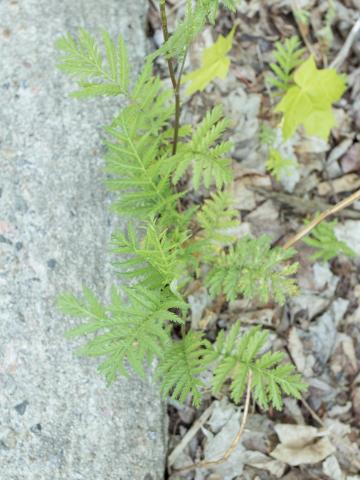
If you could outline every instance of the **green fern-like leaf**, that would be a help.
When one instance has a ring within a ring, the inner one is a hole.
[[[170,35],[168,40],[152,55],[152,59],[158,57],[161,55],[167,58],[177,59],[180,62],[183,58],[186,52],[192,43],[203,29],[206,23],[208,12],[208,10],[199,2],[197,2],[194,8],[192,0],[186,0],[186,11],[184,19],[178,23],[175,31]]]
[[[232,12],[236,12],[236,3],[238,3],[234,0],[200,0],[200,3],[207,13],[209,20],[212,24],[214,23],[218,15],[219,8],[221,4],[225,7]]]
[[[169,341],[169,330],[167,326],[170,322],[183,323],[182,318],[169,310],[174,309],[186,309],[186,305],[167,290],[161,291],[153,291],[139,286],[123,289],[127,295],[129,302],[125,304],[117,291],[113,288],[111,305],[107,308],[103,307],[88,289],[84,289],[84,299],[79,299],[71,294],[65,294],[59,297],[58,306],[64,313],[74,316],[87,318],[87,323],[81,325],[68,332],[68,337],[82,336],[98,332],[97,336],[88,342],[84,347],[79,350],[80,355],[92,357],[105,357],[104,362],[100,364],[99,369],[105,376],[109,383],[115,380],[118,374],[127,375],[127,367],[128,363],[139,375],[144,376],[144,361],[150,362],[154,356],[161,357]]]
[[[227,141],[223,142],[219,142],[221,136],[228,125],[229,121],[223,118],[222,106],[216,106],[207,114],[203,121],[199,124],[190,141],[186,144],[181,144],[176,155],[171,160],[176,165],[173,177],[173,183],[177,184],[188,168],[192,165],[193,169],[193,182],[195,189],[199,189],[202,182],[207,189],[214,182],[219,189],[232,179],[231,166],[231,161],[227,156],[232,146],[231,142]]]
[[[114,253],[122,255],[131,255],[131,257],[117,262],[116,265],[121,268],[121,275],[141,280],[142,284],[152,288],[158,288],[174,284],[174,282],[181,283],[186,275],[186,262],[184,256],[186,250],[181,247],[188,239],[184,234],[176,243],[171,235],[169,238],[167,230],[159,231],[154,222],[148,222],[146,230],[146,234],[140,242],[133,227],[129,224],[127,236],[121,232],[115,235],[113,241]]]
[[[194,406],[199,406],[201,401],[201,389],[204,385],[199,377],[206,367],[206,363],[202,360],[206,351],[205,348],[208,342],[203,339],[201,332],[189,331],[185,337],[178,341],[173,341],[168,347],[158,367],[158,374],[161,379],[162,384],[161,389],[164,396],[167,396],[171,391],[171,398],[184,402],[188,395],[192,395]]]
[[[336,238],[335,229],[337,223],[336,219],[332,221],[320,223],[317,227],[313,229],[309,235],[303,239],[304,243],[312,247],[316,250],[312,257],[315,260],[320,259],[324,261],[328,261],[340,254],[343,254],[351,258],[356,257],[356,253],[344,242]]]
[[[218,394],[226,382],[230,379],[230,396],[236,403],[240,402],[245,390],[249,373],[252,373],[252,391],[255,399],[263,408],[267,409],[270,403],[277,409],[281,409],[283,403],[282,399],[283,393],[300,399],[301,392],[306,390],[306,386],[301,380],[300,376],[294,373],[294,367],[290,364],[282,364],[284,354],[280,352],[273,352],[262,353],[268,338],[268,331],[263,331],[258,327],[253,327],[241,336],[240,331],[240,322],[236,322],[231,328],[227,336],[221,331],[213,345],[207,347],[207,352],[204,357],[204,362],[215,363],[212,385],[214,394]]]
[[[298,267],[298,263],[288,264],[283,264],[295,254],[294,250],[285,250],[279,247],[271,248],[270,238],[265,236],[253,240],[249,237],[244,237],[226,252],[213,259],[213,265],[205,280],[210,292],[213,296],[224,293],[229,301],[233,301],[240,295],[250,299],[257,298],[266,303],[272,296],[280,304],[284,304],[286,296],[295,294],[297,290],[294,279],[290,277],[296,272]]]
[[[266,123],[264,122],[260,124],[259,136],[259,140],[262,145],[269,146],[273,146],[276,141],[277,136],[276,134],[276,130]]]
[[[92,96],[106,95],[111,96],[128,93],[130,68],[126,49],[122,36],[118,37],[117,46],[106,31],[102,33],[103,44],[105,52],[105,62],[99,45],[94,37],[84,29],[80,29],[77,38],[69,34],[61,38],[57,41],[56,46],[61,53],[58,66],[64,72],[78,78],[79,82],[80,90],[72,94],[74,97],[85,98]],[[89,82],[90,78],[96,80],[95,82]]]
[[[111,174],[111,178],[108,182],[109,190],[121,192],[113,210],[119,214],[144,219],[161,216],[167,218],[167,225],[179,223],[179,217],[176,210],[176,203],[183,193],[175,193],[171,190],[168,155],[169,145],[169,139],[166,134],[173,114],[173,109],[170,104],[172,94],[171,90],[164,88],[160,79],[152,77],[152,63],[148,60],[130,94],[131,100],[130,104],[116,117],[107,131],[114,140],[107,143],[108,151],[106,166],[107,172]]]
[[[305,50],[301,47],[301,43],[297,35],[285,40],[284,45],[277,41],[275,44],[275,53],[274,51],[275,62],[269,65],[273,72],[273,76],[268,77],[268,83],[282,93],[287,91],[293,82],[292,75],[297,66],[299,66],[301,62],[301,58]]]
[[[161,215],[175,214],[177,200],[183,195],[171,192],[170,179],[162,171],[167,167],[165,158],[158,157],[161,138],[155,137],[150,130],[141,136],[131,128],[132,123],[126,122],[128,109],[121,119],[117,119],[117,127],[108,129],[116,142],[107,142],[108,150],[106,170],[113,176],[107,183],[110,190],[121,192],[119,198],[114,205],[114,211],[119,214],[144,219]]]
[[[239,212],[232,207],[232,200],[230,195],[226,192],[219,192],[211,195],[211,198],[206,200],[197,215],[197,221],[201,229],[200,237],[212,242],[224,244],[230,243],[234,241],[234,236],[227,232],[230,229],[234,228],[239,225]]]

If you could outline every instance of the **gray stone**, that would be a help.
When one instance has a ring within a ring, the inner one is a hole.
[[[157,386],[151,376],[144,381],[133,378],[119,380],[108,389],[96,369],[96,362],[75,357],[74,349],[79,343],[66,341],[63,334],[75,321],[58,314],[54,303],[60,291],[80,291],[83,283],[95,290],[101,298],[106,298],[114,278],[108,246],[114,221],[109,211],[110,200],[103,185],[101,127],[112,118],[119,100],[101,99],[83,103],[69,98],[68,94],[73,88],[73,82],[56,70],[55,39],[68,30],[75,32],[80,25],[95,33],[106,27],[114,37],[120,30],[127,40],[135,71],[140,66],[146,47],[144,28],[145,0],[0,0],[0,237],[0,452],[0,478],[5,480],[138,480],[163,478],[165,450],[165,417]]]

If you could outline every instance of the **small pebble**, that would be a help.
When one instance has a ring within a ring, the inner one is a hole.
[[[7,238],[2,235],[0,235],[0,243],[4,243],[7,244],[12,245],[12,242]]]
[[[47,265],[50,269],[54,269],[57,263],[55,259],[50,259],[47,261]]]
[[[21,416],[24,415],[25,412],[27,407],[29,404],[27,400],[26,400],[15,406],[15,409]]]
[[[31,427],[30,426],[30,431],[35,434],[37,434],[41,433],[42,427],[40,423],[36,424]]]

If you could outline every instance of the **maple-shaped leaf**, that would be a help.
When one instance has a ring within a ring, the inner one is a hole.
[[[226,37],[219,35],[216,42],[210,47],[205,49],[202,55],[202,60],[200,68],[184,76],[183,81],[186,82],[191,82],[186,91],[187,95],[191,95],[197,91],[201,91],[205,89],[208,84],[215,78],[225,79],[229,69],[230,63],[230,58],[226,55],[232,49],[232,43],[235,31],[235,26]]]
[[[290,88],[277,106],[275,111],[284,113],[283,123],[282,127],[284,139],[288,139],[292,136],[299,125],[303,125],[307,134],[311,136],[316,136],[327,139],[331,129],[335,124],[335,118],[332,109],[332,104],[340,99],[346,88],[345,78],[337,73],[335,69],[317,69],[314,59],[311,55],[297,70],[294,75],[295,85]]]

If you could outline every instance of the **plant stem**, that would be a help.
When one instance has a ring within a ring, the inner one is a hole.
[[[244,432],[248,415],[250,403],[251,393],[252,379],[252,375],[251,370],[248,375],[247,384],[245,404],[240,426],[239,430],[235,438],[228,449],[224,453],[218,460],[208,461],[205,460],[201,462],[185,467],[174,471],[177,472],[181,472],[188,471],[192,470],[196,468],[207,468],[211,467],[216,466],[225,462],[229,458],[236,448]]]
[[[161,21],[164,39],[165,42],[168,41],[169,37],[166,10],[165,0],[160,0],[160,5]],[[173,60],[169,57],[167,60],[169,72],[174,91],[176,90],[177,86],[175,72],[173,64]]]
[[[181,108],[180,89],[181,83],[181,79],[184,68],[187,52],[187,50],[184,54],[183,60],[180,69],[177,81],[176,80],[175,97],[175,123],[174,127],[173,148],[172,152],[174,156],[176,154],[179,134],[180,120]]]
[[[335,214],[346,208],[356,201],[360,199],[360,189],[354,193],[340,202],[325,211],[318,216],[311,222],[302,229],[294,236],[289,239],[283,246],[284,249],[288,249],[307,235],[318,225],[323,221],[330,216]]]
[[[179,74],[178,79],[176,79],[175,71],[172,58],[167,59],[169,73],[173,88],[175,97],[175,117],[174,130],[173,141],[172,154],[175,155],[176,154],[179,134],[181,107],[180,91],[181,79],[182,74],[185,62],[186,52],[185,52],[183,60],[181,66]],[[166,7],[165,0],[160,0],[160,7],[162,28],[165,42],[169,39],[168,27],[166,11]]]

